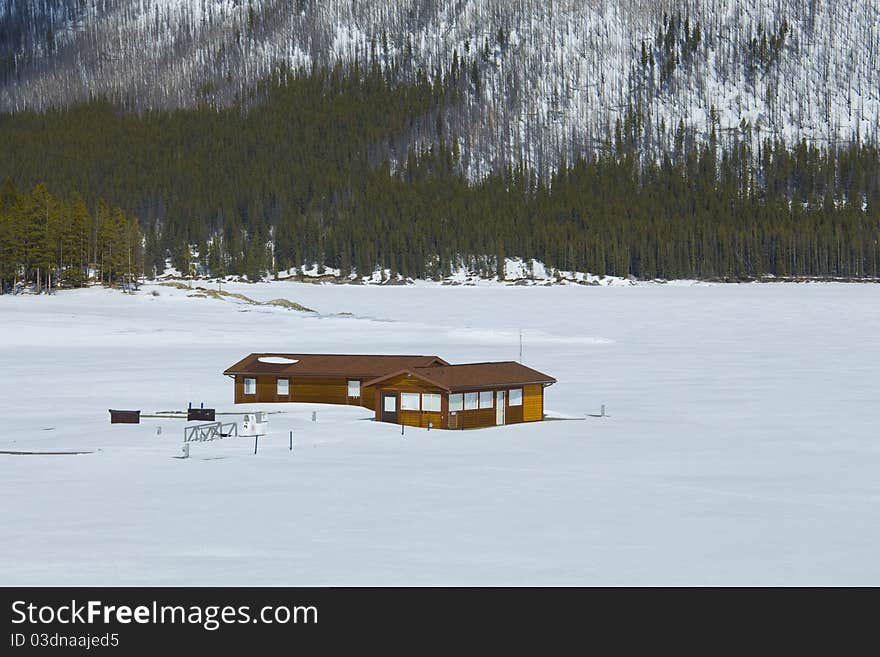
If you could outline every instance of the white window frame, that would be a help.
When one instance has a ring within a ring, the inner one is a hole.
[[[243,384],[243,395],[255,395],[257,390],[257,381],[255,377],[244,377]]]
[[[420,411],[420,393],[412,392],[400,392],[400,411]]]
[[[280,377],[276,379],[276,395],[281,396],[289,396],[290,392],[290,382],[289,378]],[[285,388],[283,392],[281,390],[281,385],[283,383]]]
[[[479,393],[475,392],[464,393],[464,410],[475,410],[479,408]]]
[[[488,409],[494,407],[494,391],[481,391],[479,394],[479,409]]]
[[[349,379],[347,382],[347,396],[350,398],[360,398],[361,394],[361,384],[360,380],[353,380]],[[355,394],[353,394],[353,387],[355,391]]]
[[[523,388],[513,388],[508,391],[508,406],[522,406],[523,402]]]
[[[452,412],[463,411],[463,395],[460,393],[449,394],[449,411]]]
[[[442,396],[438,393],[422,393],[422,398],[421,402],[423,411],[440,412],[442,408]]]

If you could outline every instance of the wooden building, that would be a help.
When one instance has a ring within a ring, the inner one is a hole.
[[[452,365],[437,356],[286,354],[251,354],[223,372],[235,380],[234,403],[279,402],[313,402],[359,405],[375,411],[375,420],[422,427],[464,429],[542,420],[544,416],[544,388],[556,382],[552,377],[515,362],[493,362]]]
[[[430,367],[409,367],[364,383],[365,389],[375,390],[377,420],[414,426],[459,429],[482,427],[543,420],[544,416],[544,388],[556,382],[554,378],[515,362],[489,362],[455,365],[437,365]]]
[[[234,398],[235,403],[291,402],[308,402],[358,405],[374,409],[375,390],[363,391],[363,383],[407,367],[426,367],[435,364],[446,365],[446,361],[434,356],[379,355],[297,354],[251,354],[227,369],[224,374],[235,379]]]

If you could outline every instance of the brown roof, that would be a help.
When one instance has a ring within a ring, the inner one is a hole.
[[[446,365],[445,361],[436,356],[414,355],[369,355],[321,354],[258,353],[253,353],[228,368],[223,374],[252,375],[276,375],[328,377],[373,378],[405,368],[426,368],[432,364]],[[261,362],[261,358],[283,358],[297,362],[283,363]]]
[[[549,385],[556,382],[554,378],[516,362],[510,361],[450,365],[439,365],[431,367],[409,367],[396,371],[366,382],[364,386],[371,386],[395,376],[406,373],[449,391],[458,391],[505,386],[513,386],[529,384],[542,384]]]

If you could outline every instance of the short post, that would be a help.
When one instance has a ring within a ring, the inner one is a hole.
[[[192,407],[192,403],[191,400],[188,404],[188,409],[189,411]]]
[[[200,409],[204,409],[204,402],[201,402],[200,405]]]
[[[316,410],[315,412],[314,410],[312,413],[312,422],[316,422],[317,414]]]
[[[157,426],[156,429],[156,435],[159,436],[162,434],[162,428],[161,426]]]
[[[254,437],[255,439],[254,452],[255,456],[257,454],[258,440],[258,436],[255,435]]]
[[[402,422],[401,425],[401,433],[402,437],[404,434],[404,430],[405,426]]]
[[[293,435],[293,431],[291,430],[289,433],[289,450],[292,451],[292,446],[293,444],[292,439]]]
[[[427,428],[428,431],[430,431],[432,427],[432,422],[430,421],[428,421]]]
[[[600,413],[601,417],[606,417],[605,406],[603,403],[601,406],[601,411]]]

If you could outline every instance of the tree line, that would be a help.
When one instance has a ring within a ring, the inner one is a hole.
[[[63,275],[69,284],[91,272],[106,283],[119,281],[130,253],[135,271],[161,273],[168,257],[180,272],[257,277],[296,267],[328,266],[365,276],[381,267],[411,277],[440,277],[463,265],[493,275],[507,256],[539,260],[553,268],[643,278],[747,278],[766,275],[880,277],[880,155],[876,146],[858,143],[829,147],[752,138],[748,124],[722,141],[715,121],[704,144],[679,125],[673,150],[654,158],[644,155],[646,125],[634,107],[615,128],[608,151],[560,162],[553,176],[542,176],[522,162],[478,180],[468,179],[461,164],[461,139],[444,120],[445,113],[481,83],[473,60],[455,57],[447,70],[418,71],[415,82],[399,82],[376,64],[278,71],[233,106],[133,113],[99,100],[61,110],[0,115],[0,176],[10,178],[4,189],[0,243],[5,279]],[[80,237],[58,237],[71,230]]]
[[[126,214],[121,208],[108,205],[102,198],[91,208],[79,193],[75,192],[64,198],[51,194],[44,183],[39,183],[29,190],[19,191],[8,178],[0,187],[0,294],[26,285],[40,292],[66,287],[80,287],[91,279],[109,284],[130,283],[143,273],[144,261],[143,237],[136,218]]]

